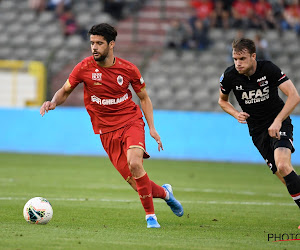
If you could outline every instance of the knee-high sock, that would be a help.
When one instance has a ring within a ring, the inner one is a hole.
[[[300,179],[298,175],[293,171],[291,173],[284,177],[283,177],[286,183],[287,188],[294,201],[298,206],[300,209]]]
[[[164,188],[158,185],[151,180],[150,180],[152,188],[152,192],[153,198],[160,198],[164,199],[166,197],[166,193]]]
[[[147,174],[147,172],[145,175],[137,179],[135,179],[136,181],[137,192],[138,192],[140,199],[146,213],[147,214],[155,214],[154,209],[152,193],[152,188],[150,180]]]

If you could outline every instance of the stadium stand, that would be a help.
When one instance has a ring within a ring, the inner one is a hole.
[[[232,28],[226,29],[213,27],[209,27],[208,34],[210,45],[207,49],[200,51],[192,48],[183,48],[181,52],[165,48],[166,32],[172,18],[177,18],[188,25],[192,12],[188,1],[176,0],[157,0],[139,1],[138,8],[134,8],[133,0],[131,0],[128,8],[124,7],[124,13],[121,19],[117,20],[108,13],[104,12],[104,1],[92,0],[84,1],[72,0],[72,11],[81,29],[88,30],[94,23],[108,22],[116,26],[118,30],[117,44],[115,54],[136,64],[141,70],[155,109],[193,110],[204,111],[220,111],[217,103],[219,78],[226,67],[233,63],[230,58],[230,45],[239,30]],[[76,62],[89,55],[89,44],[80,33],[65,38],[56,11],[45,10],[37,15],[34,10],[30,8],[27,1],[9,0],[1,0],[0,5],[0,59],[36,60],[41,61],[48,67],[48,95],[51,96],[64,82]],[[273,61],[284,70],[293,81],[299,90],[300,82],[300,48],[299,37],[293,29],[279,31],[275,29],[263,30],[263,37],[268,43],[268,50]],[[69,98],[65,105],[83,105],[82,87],[78,87],[72,94],[74,98]],[[257,33],[257,29],[246,29],[245,36],[253,39]],[[300,114],[300,106],[294,112]]]

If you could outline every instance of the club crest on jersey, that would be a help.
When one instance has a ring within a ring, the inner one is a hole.
[[[92,73],[92,80],[97,81],[101,81],[102,79],[102,73]]]
[[[258,85],[261,87],[268,85],[268,81],[266,80],[266,76],[264,76],[258,79],[257,80]]]
[[[120,74],[117,78],[117,81],[119,85],[122,85],[123,83],[123,78]]]
[[[144,80],[142,76],[140,79],[140,84],[143,84],[144,82]]]

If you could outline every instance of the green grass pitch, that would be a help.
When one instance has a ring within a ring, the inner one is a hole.
[[[0,158],[0,249],[300,249],[300,241],[290,241],[276,242],[272,239],[268,240],[268,235],[297,234],[300,240],[300,222],[299,211],[285,188],[263,163],[256,165],[236,163],[225,163],[182,161],[144,160],[144,166],[150,178],[158,184],[170,183],[173,187],[175,197],[182,202],[185,210],[184,216],[179,218],[174,215],[164,201],[155,199],[154,203],[158,220],[162,227],[161,229],[146,229],[145,215],[137,195],[112,166],[107,158],[93,157],[10,154],[1,153]],[[37,225],[27,224],[23,217],[23,208],[26,201],[35,196],[46,197],[53,205],[54,216],[48,225]]]

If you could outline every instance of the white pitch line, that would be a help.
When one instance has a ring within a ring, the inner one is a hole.
[[[176,189],[177,191],[192,192],[211,193],[229,194],[238,195],[245,195],[252,196],[261,194],[262,193],[258,193],[250,191],[240,191],[238,192],[229,190],[211,189],[204,189],[186,188],[178,188]],[[263,194],[265,195],[273,197],[285,197],[287,196],[283,194],[273,193],[266,193],[268,194]]]
[[[243,195],[250,196],[259,195],[263,195],[261,194],[271,197],[286,197],[286,194],[274,193],[259,193],[251,191],[236,191],[220,189],[210,189],[190,188],[187,187],[183,188],[176,188],[175,186],[175,190],[179,192],[188,192],[209,193],[227,194],[238,195]],[[131,190],[131,187],[127,185],[99,185],[98,188],[104,188],[118,190]],[[13,183],[15,179],[9,178],[0,178],[0,185],[7,185],[8,182]]]
[[[244,201],[246,202],[228,201],[207,201],[195,200],[191,201],[187,200],[180,200],[181,203],[196,204],[208,204],[229,205],[244,205],[265,206],[295,206],[294,202],[286,203],[263,202],[250,202]],[[137,203],[141,202],[137,199],[136,200],[114,199],[106,199],[84,198],[51,198],[47,197],[47,198],[50,202],[55,200],[56,201],[61,201],[88,202],[92,201],[93,202],[110,202],[129,203]],[[28,198],[22,197],[0,197],[0,200],[28,200]],[[163,202],[162,200],[158,199],[154,199],[155,202]]]
[[[180,188],[175,187],[174,190],[180,192],[189,192],[208,193],[217,193],[224,194],[243,195],[244,195],[252,196],[257,195],[262,193],[257,193],[252,191],[236,191],[220,189],[210,189],[190,188],[187,187],[183,188],[178,187]],[[97,187],[101,188],[105,188],[117,190],[131,190],[131,187],[126,185],[100,185]],[[271,193],[263,193],[265,195],[275,197],[283,197],[287,196],[285,194]]]
[[[295,206],[294,202],[288,203],[283,203],[265,202],[244,202],[226,201],[190,201],[181,201],[181,203],[189,203],[206,204],[210,204],[227,205],[248,205],[265,206]]]

